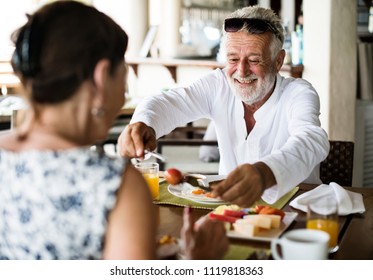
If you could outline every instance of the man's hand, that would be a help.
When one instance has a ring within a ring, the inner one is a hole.
[[[244,164],[239,166],[229,173],[226,179],[217,184],[213,185],[213,195],[231,203],[239,205],[241,207],[251,207],[261,196],[266,188],[270,187],[276,184],[276,181],[272,172],[267,165],[261,162],[253,164]]]
[[[121,134],[118,139],[118,145],[119,153],[122,157],[126,156],[131,158],[136,157],[142,158],[144,155],[144,150],[146,149],[151,151],[156,148],[156,138],[154,129],[141,122],[131,124],[127,125],[123,132]]]

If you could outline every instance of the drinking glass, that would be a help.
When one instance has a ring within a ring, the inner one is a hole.
[[[336,252],[339,248],[338,243],[338,206],[335,198],[331,197],[323,197],[316,200],[311,201],[308,205],[307,220],[307,229],[313,229],[320,230],[324,231],[328,233],[330,237],[329,242],[329,252],[332,253]]]
[[[149,187],[153,200],[158,200],[159,198],[159,164],[154,162],[140,162],[135,164],[135,167],[141,172]]]

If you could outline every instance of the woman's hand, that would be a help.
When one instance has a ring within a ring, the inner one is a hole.
[[[191,208],[189,207],[184,208],[183,225],[181,232],[181,237],[184,244],[184,254],[187,259],[222,259],[227,251],[229,246],[229,242],[226,233],[225,228],[223,223],[219,221],[209,219],[207,216],[203,217],[194,223],[191,213]]]

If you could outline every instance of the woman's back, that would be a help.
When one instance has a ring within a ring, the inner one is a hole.
[[[123,29],[109,17],[91,6],[75,1],[57,1],[43,6],[27,18],[27,22],[13,33],[12,39],[16,47],[11,62],[14,71],[20,79],[28,108],[23,121],[13,130],[0,135],[0,259],[156,259],[156,213],[147,184],[141,174],[124,159],[111,159],[87,148],[106,138],[109,130],[125,100],[126,78],[127,70],[124,59],[128,38]],[[228,241],[222,224],[207,219],[201,223],[200,228],[195,227],[190,213],[186,213],[183,232],[185,243],[185,255],[190,258],[221,257],[228,247]],[[214,239],[210,238],[213,232]]]
[[[0,201],[0,259],[100,259],[102,255],[103,245],[108,215],[116,203],[116,193],[121,184],[122,174],[126,164],[124,159],[113,159],[86,148],[76,148],[62,151],[41,151],[33,150],[22,152],[11,152],[4,150],[0,150]]]

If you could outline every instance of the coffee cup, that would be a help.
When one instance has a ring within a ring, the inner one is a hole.
[[[272,255],[274,259],[295,260],[324,260],[328,258],[329,248],[328,244],[330,236],[325,232],[319,230],[305,229],[297,229],[286,232],[281,238],[273,239],[271,243],[271,249]],[[280,248],[281,254],[279,251]]]

